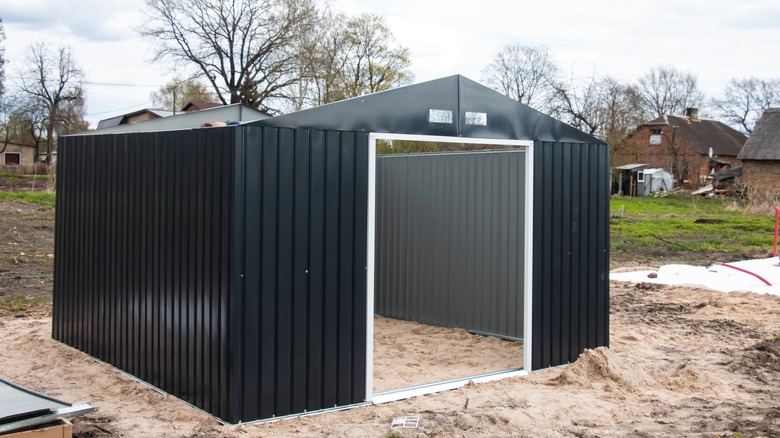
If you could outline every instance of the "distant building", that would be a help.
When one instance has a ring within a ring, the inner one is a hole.
[[[200,110],[184,111],[176,114],[135,123],[122,123],[98,129],[103,133],[153,132],[159,131],[196,128],[202,127],[223,126],[229,123],[238,123],[259,120],[270,117],[268,115],[250,107],[240,104],[229,104]]]
[[[201,101],[191,101],[182,108],[181,112],[188,112],[197,111],[222,106],[224,105],[220,103]]]
[[[35,164],[35,146],[31,145],[17,143],[11,142],[0,145],[0,150],[4,150],[0,156],[0,165],[7,166],[31,166]]]
[[[104,129],[120,125],[133,124],[139,122],[151,120],[170,116],[174,114],[173,111],[156,109],[143,109],[134,112],[102,120],[98,124],[97,129]]]
[[[97,129],[104,129],[116,126],[130,124],[172,116],[179,113],[199,111],[224,106],[220,103],[201,101],[190,101],[178,112],[169,110],[157,109],[144,109],[102,120],[98,124]]]
[[[660,168],[672,172],[676,180],[688,188],[695,188],[707,184],[710,175],[721,170],[740,165],[740,161],[737,157],[746,141],[746,136],[738,131],[718,121],[698,119],[698,109],[690,108],[686,111],[686,116],[678,116],[666,115],[639,125],[629,137],[625,147],[612,152],[614,166],[642,163],[649,168]]]
[[[749,187],[749,195],[753,200],[763,196],[770,201],[780,200],[780,108],[770,108],[765,110],[746,142],[738,157],[743,163],[743,180]]]

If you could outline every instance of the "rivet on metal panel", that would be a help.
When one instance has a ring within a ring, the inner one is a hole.
[[[305,273],[307,274],[310,272],[307,270],[305,270]]]

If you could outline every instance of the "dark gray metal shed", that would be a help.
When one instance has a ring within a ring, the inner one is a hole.
[[[430,300],[393,301],[396,291],[381,282],[393,276],[374,245],[382,239],[382,218],[375,216],[383,207],[377,204],[377,178],[391,170],[381,162],[411,158],[375,158],[376,139],[432,138],[440,141],[522,145],[515,153],[477,154],[486,183],[478,199],[490,199],[501,220],[472,226],[506,230],[505,242],[486,252],[505,265],[452,260],[489,282],[493,272],[507,280],[495,288],[495,302],[519,306],[519,313],[497,325],[491,318],[494,307],[485,307],[486,324],[471,329],[525,339],[527,371],[572,362],[583,349],[608,345],[608,228],[609,170],[608,147],[603,142],[462,77],[454,76],[233,127],[145,133],[64,137],[59,150],[53,329],[54,337],[130,373],[229,422],[250,421],[370,402],[372,310],[430,322]],[[469,157],[460,155],[421,165],[440,173],[440,185],[448,188],[446,169]],[[488,176],[495,174],[524,197],[521,201],[495,195]],[[454,223],[450,233],[418,230],[430,249],[460,233]],[[394,275],[441,280],[445,262],[425,270]],[[437,189],[450,206],[470,199],[456,190]],[[435,314],[440,325],[454,324],[447,314]],[[465,239],[457,244],[469,249],[479,239]],[[448,210],[432,206],[431,214]],[[523,223],[505,223],[514,217]]]

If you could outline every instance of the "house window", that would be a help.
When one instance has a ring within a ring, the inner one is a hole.
[[[650,138],[649,143],[655,145],[661,144],[661,139],[662,131],[659,129],[651,129],[650,134]]]
[[[638,173],[637,171],[637,182],[642,183],[644,182],[644,176],[645,176],[643,171],[639,171]]]
[[[21,165],[21,153],[19,152],[5,152],[4,155],[4,165]]]

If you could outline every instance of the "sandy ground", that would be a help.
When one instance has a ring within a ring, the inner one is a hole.
[[[101,409],[75,422],[75,436],[313,436],[384,437],[398,431],[403,436],[733,436],[780,436],[780,297],[747,293],[724,293],[683,287],[611,282],[611,347],[585,351],[574,364],[531,373],[526,377],[508,379],[392,403],[260,424],[222,427],[209,416],[170,396],[162,395],[71,348],[51,340],[49,316],[29,314],[20,318],[4,316],[0,320],[0,375],[20,384],[69,401],[90,400]],[[390,430],[394,416],[415,415],[421,417],[418,429]]]
[[[430,326],[414,322],[391,319],[377,316],[374,325],[374,392],[376,393],[493,372],[522,368],[523,358],[523,342],[514,342],[470,333],[464,330]]]

